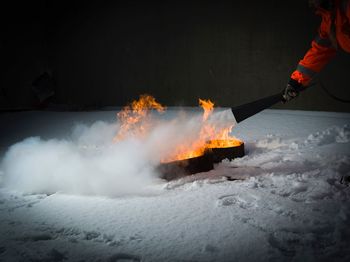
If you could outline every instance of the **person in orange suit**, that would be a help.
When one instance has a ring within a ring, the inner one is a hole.
[[[318,34],[312,42],[311,47],[306,53],[303,59],[299,61],[297,68],[291,75],[290,79],[283,93],[284,102],[289,101],[298,96],[300,91],[306,88],[310,83],[310,82],[336,54],[340,49],[350,54],[350,0],[309,0],[310,6],[314,8],[316,14],[321,16],[322,20],[318,30]]]

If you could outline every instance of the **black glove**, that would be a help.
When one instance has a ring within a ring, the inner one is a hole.
[[[283,98],[282,102],[284,103],[288,102],[299,95],[299,92],[303,90],[304,88],[299,82],[293,79],[290,79],[287,85],[282,94]]]

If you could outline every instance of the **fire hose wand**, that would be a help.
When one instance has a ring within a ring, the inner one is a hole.
[[[284,100],[283,97],[283,91],[271,96],[270,96],[245,104],[236,107],[232,107],[231,109],[237,123],[241,122],[246,119],[256,114],[265,109],[269,108],[275,104]],[[303,88],[298,91],[302,91],[306,89],[304,86]]]

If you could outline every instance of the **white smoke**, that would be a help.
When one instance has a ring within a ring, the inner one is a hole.
[[[144,194],[154,190],[153,186],[161,181],[156,171],[157,166],[162,158],[170,153],[179,144],[196,138],[201,127],[201,114],[190,116],[179,116],[172,120],[162,120],[153,125],[149,134],[141,139],[129,138],[116,143],[111,142],[118,130],[118,125],[99,121],[90,126],[82,125],[77,125],[72,132],[69,139],[60,140],[56,139],[44,140],[39,137],[30,137],[10,147],[1,163],[0,170],[3,174],[2,184],[6,187],[28,193],[51,193],[60,192],[74,194],[94,195],[117,196],[129,194]],[[218,114],[218,122],[228,121],[227,117],[222,118],[222,114]]]

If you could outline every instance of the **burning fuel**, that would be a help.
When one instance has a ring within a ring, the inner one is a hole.
[[[243,142],[237,139],[229,139],[223,140],[220,139],[216,140],[210,140],[207,144],[206,146],[209,148],[221,148],[236,147],[242,145]]]
[[[217,119],[212,118],[214,111],[214,104],[212,101],[208,100],[199,99],[199,105],[203,108],[203,113],[199,127],[194,131],[197,133],[189,137],[185,135],[176,145],[172,145],[173,149],[168,151],[168,153],[160,159],[160,162],[164,163],[192,158],[202,156],[208,148],[229,147],[242,145],[241,141],[230,135],[234,124],[233,122],[218,123]],[[139,99],[134,101],[123,109],[118,115],[118,118],[121,125],[117,135],[115,136],[114,141],[117,142],[129,137],[134,137],[141,138],[147,136],[152,129],[152,125],[154,122],[151,117],[150,110],[156,110],[159,112],[164,112],[165,108],[150,95],[141,95]]]

